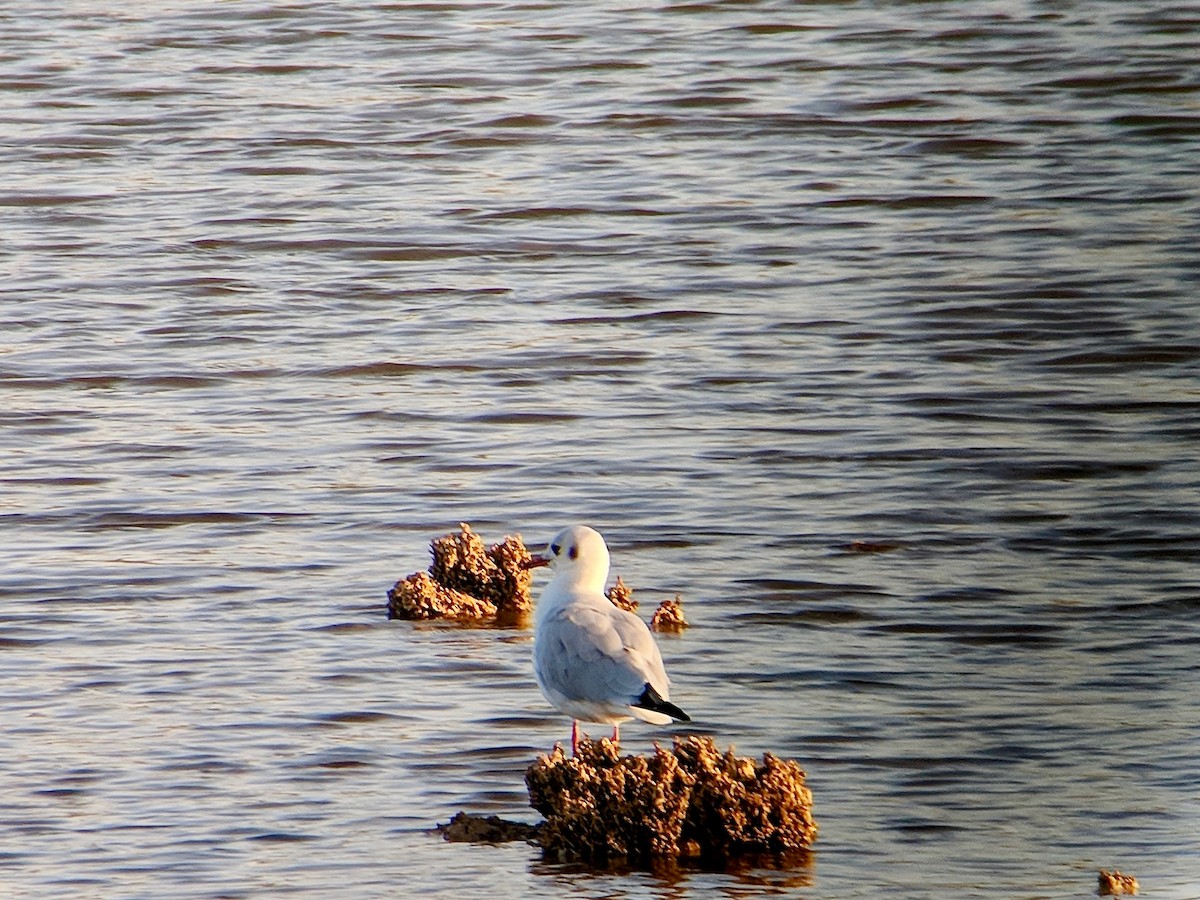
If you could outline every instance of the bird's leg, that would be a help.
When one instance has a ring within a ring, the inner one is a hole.
[[[619,723],[613,723],[612,741],[615,745],[619,746],[620,741],[619,734]]]
[[[573,719],[571,744],[572,746],[572,756],[576,756],[579,738],[578,721]]]

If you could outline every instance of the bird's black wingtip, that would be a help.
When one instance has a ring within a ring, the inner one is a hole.
[[[632,705],[639,708],[668,715],[677,721],[690,722],[692,718],[676,705],[665,699],[647,682],[641,695]]]

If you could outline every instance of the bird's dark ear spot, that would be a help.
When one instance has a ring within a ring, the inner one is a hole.
[[[576,559],[578,555],[578,550],[577,546],[572,544],[568,550],[568,557],[572,560]]]

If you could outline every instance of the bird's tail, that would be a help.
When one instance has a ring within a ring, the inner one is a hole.
[[[647,682],[641,695],[630,705],[634,708],[664,715],[678,721],[687,722],[691,721],[690,716],[677,706],[664,698]]]

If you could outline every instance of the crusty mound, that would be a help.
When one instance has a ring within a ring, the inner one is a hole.
[[[665,857],[683,857],[722,861],[745,856],[785,856],[809,849],[818,829],[811,813],[812,798],[799,765],[765,753],[762,762],[734,756],[732,748],[722,755],[711,738],[690,736],[675,740],[673,751],[658,747],[652,756],[619,756],[619,748],[607,739],[579,741],[578,756],[568,757],[560,747],[538,759],[525,773],[532,806],[545,817],[538,840],[546,850],[591,862],[622,860],[646,862]]]
[[[688,627],[688,623],[682,611],[682,601],[678,593],[675,598],[662,601],[652,617],[650,625],[651,629],[657,632],[678,632]]]
[[[505,537],[503,541],[489,547],[463,522],[459,531],[434,539],[430,545],[432,561],[428,571],[415,573],[396,583],[388,592],[388,618],[421,620],[443,618],[466,620],[518,619],[532,609],[531,587],[532,575],[528,565],[531,555],[519,535]]]

